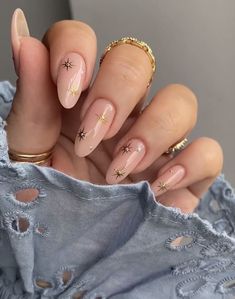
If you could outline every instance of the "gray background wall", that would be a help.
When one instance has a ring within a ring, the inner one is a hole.
[[[160,88],[170,83],[182,83],[193,89],[199,99],[199,109],[198,122],[196,127],[190,136],[190,140],[200,136],[209,136],[219,141],[224,151],[224,172],[227,178],[235,187],[235,163],[234,159],[235,147],[235,119],[234,114],[235,108],[235,0],[217,0],[150,0],[146,1],[140,0],[71,0],[72,16],[90,24],[96,31],[98,39],[98,56],[102,53],[104,47],[111,41],[123,36],[135,36],[148,42],[155,52],[158,62],[158,72],[153,84],[152,95]],[[54,20],[68,18],[69,14],[68,1],[56,0],[25,1],[19,0],[15,1],[1,0],[0,5],[0,38],[1,56],[0,79],[13,78],[13,70],[9,57],[9,27],[10,17],[13,8],[20,7],[24,9],[30,24],[31,32],[36,36],[40,36]]]

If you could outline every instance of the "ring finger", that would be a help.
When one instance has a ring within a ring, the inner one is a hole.
[[[81,111],[81,122],[75,142],[75,151],[78,156],[83,157],[91,153],[98,145],[102,139],[106,139],[115,135],[119,130],[136,105],[145,95],[148,83],[152,75],[152,67],[148,55],[141,49],[132,45],[123,44],[113,48],[105,57],[93,85]]]
[[[197,114],[197,101],[193,92],[185,86],[178,84],[173,84],[164,88],[158,92],[152,101],[134,123],[127,133],[123,136],[116,146],[114,152],[114,159],[110,165],[106,175],[107,182],[111,184],[121,182],[129,173],[133,172],[137,173],[143,171],[161,157],[164,152],[173,144],[187,136],[194,126],[196,122]]]

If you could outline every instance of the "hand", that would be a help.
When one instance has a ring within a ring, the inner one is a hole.
[[[62,21],[53,25],[45,35],[42,42],[29,36],[26,21],[22,11],[18,9],[14,13],[12,23],[12,44],[16,71],[18,75],[17,90],[11,111],[7,119],[7,128],[9,148],[21,152],[35,154],[47,151],[56,145],[50,166],[75,178],[98,184],[128,183],[149,180],[158,201],[165,205],[178,207],[184,212],[192,212],[197,205],[200,197],[205,193],[222,169],[223,159],[222,149],[217,141],[206,137],[198,138],[191,143],[175,157],[164,155],[165,151],[173,144],[178,142],[188,135],[196,124],[197,114],[197,99],[193,92],[185,86],[178,84],[172,84],[160,90],[154,97],[149,105],[140,113],[148,92],[147,86],[152,73],[152,69],[149,58],[143,50],[131,45],[122,45],[114,48],[106,55],[92,85],[91,80],[96,59],[96,37],[94,31],[86,24],[76,21]]]

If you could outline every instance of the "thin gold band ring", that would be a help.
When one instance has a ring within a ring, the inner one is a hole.
[[[175,144],[168,148],[169,149],[165,152],[163,153],[166,154],[171,154],[177,152],[181,150],[185,147],[187,142],[189,141],[187,140],[189,139],[185,138],[183,140]]]
[[[47,163],[51,160],[54,148],[46,152],[38,154],[29,154],[16,151],[15,151],[11,149],[8,150],[9,158],[14,162],[28,162],[33,163],[37,165],[42,165]]]

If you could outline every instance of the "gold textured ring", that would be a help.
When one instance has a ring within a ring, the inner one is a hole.
[[[11,149],[8,150],[9,158],[14,162],[29,162],[38,165],[48,164],[50,161],[51,160],[54,148],[51,150],[43,153],[37,154],[30,154],[18,152]]]
[[[148,56],[149,57],[152,68],[152,75],[149,81],[148,86],[151,84],[153,77],[154,74],[156,70],[156,61],[151,48],[150,48],[148,44],[133,37],[124,37],[122,38],[114,41],[109,44],[105,49],[105,50],[100,59],[100,66],[104,59],[104,58],[109,51],[116,46],[118,46],[124,44],[129,44],[137,47],[145,51],[145,52]]]
[[[189,139],[185,138],[183,140],[175,144],[168,148],[168,150],[163,154],[171,154],[181,150],[185,147],[187,142],[189,141],[187,140]]]

